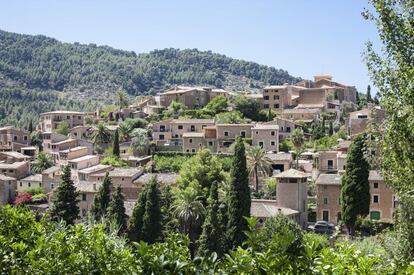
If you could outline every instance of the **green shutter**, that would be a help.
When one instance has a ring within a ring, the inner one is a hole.
[[[373,220],[380,220],[381,216],[381,215],[379,211],[372,211],[370,214],[370,218]]]

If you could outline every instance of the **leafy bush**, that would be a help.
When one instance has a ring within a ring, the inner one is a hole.
[[[39,193],[32,196],[32,202],[35,203],[42,203],[47,202],[47,195],[43,193]]]
[[[101,160],[101,164],[110,165],[114,167],[125,168],[129,167],[128,162],[120,158],[118,158],[114,156],[108,156]]]
[[[28,188],[18,191],[20,193],[27,193],[33,196],[37,194],[45,194],[45,190],[41,187],[30,187],[32,188]]]

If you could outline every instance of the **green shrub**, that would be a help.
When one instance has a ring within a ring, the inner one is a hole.
[[[18,191],[18,193],[28,193],[33,196],[39,194],[45,194],[45,190],[41,187],[32,187],[24,189]]]
[[[129,167],[128,162],[120,158],[118,158],[114,156],[107,156],[100,162],[101,164],[110,165],[114,167],[125,168]]]
[[[47,195],[42,193],[39,193],[32,196],[32,202],[35,203],[42,203],[47,202]]]

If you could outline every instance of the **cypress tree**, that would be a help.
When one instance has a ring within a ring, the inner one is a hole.
[[[162,225],[161,223],[162,219],[162,215],[160,205],[160,191],[158,187],[158,182],[155,176],[151,178],[148,184],[148,189],[146,192],[146,198],[147,198],[145,206],[145,212],[143,216],[142,223],[142,240],[148,243],[153,243],[158,240],[161,236],[162,230]]]
[[[353,237],[355,224],[358,215],[363,217],[369,214],[370,196],[370,192],[368,179],[369,175],[369,164],[364,155],[365,139],[365,134],[356,137],[351,144],[347,157],[346,170],[344,177],[343,175],[341,193],[341,204],[342,218],[348,229],[348,233]]]
[[[104,179],[102,186],[99,189],[97,194],[95,195],[93,204],[91,210],[92,217],[97,221],[98,221],[106,215],[108,206],[109,206],[110,200],[110,196],[112,185],[111,177],[110,177],[108,172],[107,172]]]
[[[126,231],[127,225],[127,216],[125,212],[124,199],[124,198],[121,191],[121,187],[119,186],[118,186],[115,193],[113,195],[110,204],[109,202],[108,213],[108,219],[111,221],[115,222],[119,227],[119,233],[121,234]]]
[[[333,123],[334,122],[330,121],[329,126],[329,134],[331,137],[334,133],[333,127]]]
[[[52,220],[57,221],[64,220],[68,225],[72,225],[79,216],[78,197],[78,191],[77,193],[73,182],[71,179],[71,172],[70,167],[67,165],[63,167],[63,173],[61,177],[61,182],[54,195],[53,205],[50,211],[50,215]]]
[[[145,213],[145,208],[147,199],[146,190],[147,190],[146,185],[139,195],[138,199],[134,207],[129,226],[128,231],[129,240],[137,242],[142,239],[143,234],[142,233],[143,220],[143,216]]]
[[[272,112],[270,107],[268,110],[267,119],[267,121],[271,121],[272,119]]]
[[[119,139],[119,135],[118,128],[115,132],[114,137],[113,146],[112,150],[113,148],[113,155],[119,158],[120,156],[120,152]]]
[[[32,119],[30,119],[28,127],[28,130],[31,134],[33,131],[33,123]]]
[[[324,136],[326,132],[326,124],[325,117],[323,117],[322,120],[322,130]]]
[[[223,253],[222,230],[219,212],[220,211],[219,207],[218,190],[217,184],[215,181],[211,186],[210,191],[208,211],[206,218],[203,224],[201,236],[199,240],[199,254],[202,256],[209,256],[215,251],[220,257]]]
[[[370,85],[368,85],[367,88],[367,102],[370,103],[372,102],[371,89]]]
[[[251,200],[245,152],[245,147],[242,140],[239,136],[236,140],[235,149],[231,169],[231,183],[228,201],[228,212],[227,240],[231,248],[233,248],[242,245],[246,237],[243,231],[248,230],[248,225],[244,217],[249,217],[250,215]]]

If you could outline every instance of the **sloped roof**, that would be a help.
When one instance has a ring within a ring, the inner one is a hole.
[[[308,177],[308,174],[298,170],[292,168],[276,175],[275,177],[278,178],[301,178]]]
[[[299,212],[293,209],[282,207],[277,205],[277,202],[274,200],[268,200],[252,199],[250,212],[253,217],[265,218],[269,218],[278,214],[281,213],[287,216],[298,214]]]
[[[20,179],[21,181],[25,181],[40,182],[42,181],[42,174],[33,174],[35,175],[31,175],[27,177]]]
[[[316,184],[325,185],[341,185],[342,179],[341,175],[337,174],[321,174],[316,181]]]
[[[19,159],[26,159],[31,157],[26,155],[25,155],[21,153],[14,151],[7,151],[9,152],[5,151],[7,152],[0,152],[0,154],[1,154],[11,157]]]
[[[374,170],[370,170],[369,173],[369,180],[376,181],[382,181],[384,180],[380,173],[378,172],[380,171]]]

